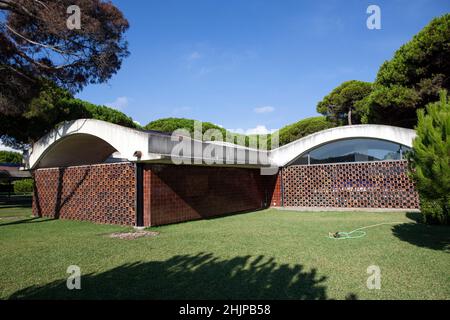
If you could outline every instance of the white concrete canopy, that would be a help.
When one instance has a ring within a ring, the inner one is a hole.
[[[359,125],[338,127],[315,133],[273,150],[268,153],[240,146],[213,142],[204,142],[186,137],[176,136],[174,140],[169,134],[133,129],[93,119],[80,119],[74,121],[64,122],[34,144],[25,158],[25,165],[27,169],[31,169],[93,164],[106,162],[114,154],[120,154],[122,160],[136,162],[156,162],[169,163],[175,158],[172,154],[175,146],[179,147],[180,143],[200,150],[200,155],[204,151],[213,148],[223,148],[223,154],[213,152],[211,158],[203,158],[203,160],[221,160],[223,164],[258,167],[281,167],[286,165],[303,153],[320,145],[341,139],[358,138],[372,138],[395,142],[410,147],[415,136],[415,130],[381,125]],[[178,158],[193,159],[197,157],[193,150],[189,155]],[[231,157],[232,163],[227,162],[227,155]]]
[[[238,150],[240,152],[233,152],[233,164],[254,166],[258,167],[268,165],[268,160],[264,163],[260,162],[253,165],[247,159],[254,158],[259,150],[237,146],[227,148],[214,142],[204,142],[179,135],[173,137],[169,134],[152,131],[147,131],[129,128],[94,119],[80,119],[63,123],[33,144],[25,158],[25,169],[31,169],[72,166],[102,163],[113,158],[112,155],[120,154],[121,159],[134,162],[152,162],[169,163],[174,159],[191,161],[195,164],[193,159],[197,157],[193,150],[200,150],[200,165],[202,160],[219,160],[225,163],[225,158],[229,149]],[[189,146],[187,155],[178,156],[173,154],[174,147],[179,145]],[[202,158],[206,151],[213,148],[212,156]],[[214,150],[223,149],[223,154],[216,155]],[[256,156],[257,160],[264,158]]]
[[[98,120],[88,119],[81,119],[79,120],[65,122],[33,144],[29,151],[28,160],[26,164],[28,168],[33,169],[41,167],[52,167],[78,165],[97,163],[105,161],[111,154],[117,151],[125,158],[130,160],[136,159],[133,155],[135,151],[140,151],[144,154],[148,154],[148,137],[146,133],[138,130],[132,129]]]
[[[307,136],[280,147],[276,149],[272,150],[270,158],[273,165],[280,167],[284,166],[292,161],[305,152],[324,144],[339,140],[355,138],[368,138],[384,140],[394,142],[408,147],[412,147],[412,143],[416,135],[414,130],[405,128],[382,125],[357,125],[336,127],[318,132]]]

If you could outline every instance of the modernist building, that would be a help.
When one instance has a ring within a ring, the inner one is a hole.
[[[257,150],[234,145],[200,141],[180,136],[175,138],[169,134],[131,129],[96,120],[83,119],[65,123],[42,138],[31,147],[25,163],[33,173],[35,180],[33,211],[36,216],[86,220],[102,223],[145,226],[166,224],[204,218],[231,213],[257,210],[271,206],[324,209],[337,208],[415,209],[419,207],[418,196],[407,174],[407,163],[404,156],[410,149],[415,135],[414,130],[382,125],[358,125],[333,128],[313,134],[263,154]],[[214,149],[209,158],[199,159],[193,150],[207,150]],[[182,146],[193,152],[174,155],[174,148]],[[223,152],[217,152],[219,146]]]

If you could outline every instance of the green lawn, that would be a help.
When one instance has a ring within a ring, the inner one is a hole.
[[[9,198],[7,194],[0,194],[0,222],[7,220],[19,218],[30,217],[32,213],[31,208],[31,195],[16,195],[12,194]]]
[[[127,240],[107,238],[108,233],[130,230],[130,228],[71,221],[36,219],[28,217],[0,221],[0,299],[21,298],[100,298],[201,299],[253,298],[259,299],[450,299],[450,231],[449,227],[429,226],[416,223],[412,215],[400,213],[374,213],[292,212],[271,209],[257,212],[167,226],[151,229],[161,232],[158,237]],[[351,240],[335,240],[326,238],[329,231],[349,231],[362,226],[394,221],[403,222],[397,225],[384,225],[366,230],[367,237]],[[68,265],[78,265],[82,271],[81,290],[69,291],[66,287]],[[381,290],[370,290],[366,287],[367,269],[371,264],[381,267]],[[29,209],[2,208],[0,216],[29,215]]]

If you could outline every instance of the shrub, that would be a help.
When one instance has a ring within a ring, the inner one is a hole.
[[[25,179],[23,180],[19,180],[14,183],[14,193],[19,194],[28,193],[33,193],[34,183],[32,179]]]
[[[447,92],[442,90],[440,102],[429,104],[426,108],[427,114],[421,108],[418,113],[417,136],[413,142],[413,150],[409,154],[411,176],[415,180],[420,197],[422,206],[421,210],[426,221],[438,222],[443,224],[449,222],[450,200],[450,104],[447,99]]]
[[[12,163],[21,164],[22,162],[22,156],[20,153],[7,151],[0,151],[0,163]]]
[[[446,204],[444,203],[442,199],[435,200],[424,198],[426,197],[421,197],[420,202],[421,207],[421,211],[425,223],[434,224],[442,224],[446,223],[445,218],[445,208]]]
[[[318,116],[304,119],[292,124],[288,125],[284,127],[279,130],[279,146],[284,145],[301,138],[313,133],[330,128],[336,126],[328,121],[325,116]]]
[[[171,133],[179,129],[185,129],[192,135],[194,131],[195,121],[197,121],[193,119],[179,118],[163,118],[151,122],[147,124],[144,128],[147,130],[152,130],[159,131],[167,133]],[[223,141],[227,141],[227,135],[232,135],[235,144],[240,140],[236,137],[244,137],[246,147],[249,141],[248,136],[236,133],[232,133],[221,127],[210,122],[201,122],[202,128],[202,136],[206,132],[211,129],[216,129],[221,133]],[[201,138],[205,139],[205,135]]]

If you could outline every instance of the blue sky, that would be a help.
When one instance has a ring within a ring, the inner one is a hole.
[[[153,120],[164,117],[185,117],[212,122],[237,131],[248,132],[276,129],[303,118],[316,115],[316,104],[331,90],[344,81],[353,79],[373,81],[382,62],[391,58],[395,51],[421,29],[434,17],[450,12],[450,2],[441,0],[338,1],[262,0],[151,0],[113,0],[131,22],[127,36],[131,55],[125,60],[121,69],[107,84],[88,86],[77,96],[94,103],[114,106],[144,125]],[[371,3],[381,7],[381,30],[369,30],[366,26],[367,8]]]

